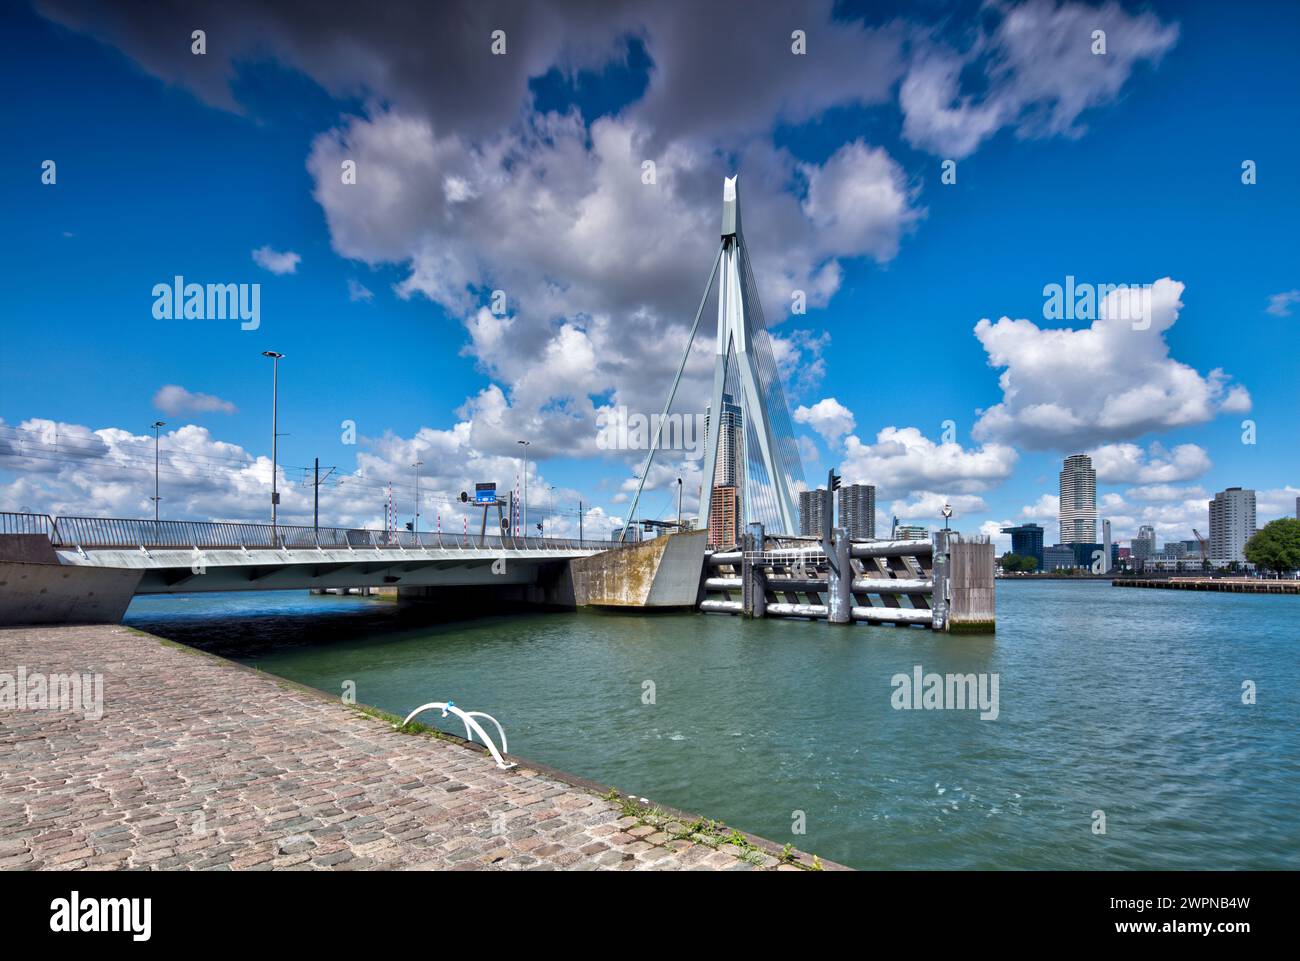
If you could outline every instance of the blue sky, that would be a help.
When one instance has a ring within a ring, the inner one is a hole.
[[[1103,507],[1124,539],[1142,522],[1177,540],[1205,522],[1204,497],[1231,484],[1259,489],[1261,521],[1293,511],[1300,481],[1295,418],[1300,274],[1296,253],[1300,13],[1293,4],[1258,4],[1251,13],[1211,4],[969,6],[942,18],[937,7],[809,6],[797,23],[777,5],[747,17],[725,79],[697,34],[730,27],[682,5],[610,7],[609,18],[578,28],[546,5],[507,30],[512,48],[496,61],[485,51],[491,4],[460,35],[433,22],[352,36],[350,25],[233,3],[136,31],[129,9],[68,1],[5,9],[0,69],[7,89],[3,189],[7,304],[0,386],[0,507],[144,517],[152,511],[152,421],[163,418],[165,515],[259,518],[267,510],[271,349],[281,350],[280,454],[291,517],[311,508],[296,469],[318,457],[345,482],[323,493],[323,523],[378,524],[387,480],[408,517],[413,459],[426,462],[424,518],[461,523],[449,498],[477,479],[515,484],[517,437],[534,438],[529,502],[563,504],[552,530],[574,530],[579,500],[601,534],[621,515],[639,455],[599,450],[593,417],[605,404],[658,412],[710,263],[722,176],[737,172],[768,320],[782,345],[811,485],[831,466],[881,487],[880,515],[937,524],[936,505],[951,499],[966,531],[1038,519],[1054,537],[1056,474],[1065,453],[1098,451]],[[1047,331],[1089,328],[1090,320],[1045,320],[1043,287],[1071,276],[1097,284],[1178,282],[1180,306],[1154,335],[1056,341]],[[261,283],[261,328],[247,332],[231,321],[154,319],[152,287],[179,274],[194,282]],[[674,477],[691,469],[668,458],[651,477],[641,517],[675,513]],[[1005,317],[1032,324],[999,326],[1010,361],[995,367],[975,324]],[[706,343],[691,364],[681,410],[696,409],[710,361]],[[252,258],[259,247],[299,255],[293,272],[273,273]],[[337,158],[360,157],[363,191],[336,184]],[[498,285],[509,294],[506,320],[481,313]],[[1108,55],[1087,53],[1091,26],[1107,25]],[[808,314],[787,317],[791,289],[809,290]],[[190,54],[189,30],[207,24],[208,53]],[[1032,29],[1022,44],[998,29],[1018,16]],[[644,158],[661,173],[653,195],[639,179]],[[788,51],[794,28],[809,36],[805,61]],[[943,160],[957,159],[957,184],[940,183]],[[57,161],[57,184],[40,182],[45,159]],[[1256,161],[1258,183],[1242,184],[1242,161]],[[342,422],[355,420],[359,443],[343,443]],[[1255,423],[1256,444],[1242,443],[1244,419]],[[456,73],[439,73],[450,43]],[[1003,397],[1004,370],[1021,399]],[[1160,396],[1124,395],[1148,383]],[[1095,342],[1115,356],[1084,357]]]

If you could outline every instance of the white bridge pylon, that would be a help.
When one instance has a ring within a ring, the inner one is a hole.
[[[747,449],[752,438],[756,451],[745,450],[746,466],[741,511],[745,520],[763,519],[770,533],[798,533],[797,491],[804,481],[802,466],[741,227],[737,177],[724,178],[721,244],[693,322],[684,355],[654,434],[628,516],[629,524],[635,517],[636,508],[696,334],[716,276],[719,284],[715,364],[702,473],[698,526],[708,527],[723,421],[723,405],[732,368],[734,389],[740,396],[743,422],[741,436]],[[756,466],[766,477],[750,476]],[[767,516],[759,517],[760,504]]]

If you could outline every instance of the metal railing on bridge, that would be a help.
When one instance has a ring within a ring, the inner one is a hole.
[[[611,549],[622,546],[616,542],[585,539],[516,536],[499,534],[394,531],[208,521],[187,521],[107,518],[0,512],[0,534],[45,534],[54,546],[86,549],[165,548],[190,549],[303,549],[506,550],[556,552]]]

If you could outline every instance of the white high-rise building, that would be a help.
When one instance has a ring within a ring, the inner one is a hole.
[[[1211,561],[1218,563],[1227,563],[1234,561],[1245,564],[1244,547],[1256,530],[1256,495],[1254,490],[1237,487],[1230,487],[1217,493],[1209,503],[1209,548]]]
[[[714,487],[743,487],[744,467],[744,425],[743,410],[729,393],[722,396],[720,428],[714,483]],[[712,413],[706,406],[705,430],[707,435]]]
[[[735,543],[744,527],[745,492],[744,441],[744,420],[743,411],[730,394],[722,394],[717,453],[708,522],[710,545],[730,545]],[[706,408],[706,436],[712,415],[711,409]]]
[[[1067,545],[1079,543],[1095,545],[1097,516],[1096,499],[1096,474],[1089,456],[1082,454],[1067,456],[1059,476],[1060,481],[1059,508],[1060,543]]]

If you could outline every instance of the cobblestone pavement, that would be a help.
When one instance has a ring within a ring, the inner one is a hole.
[[[95,721],[69,711],[0,709],[0,870],[65,869],[432,869],[801,870],[779,858],[768,842],[725,843],[719,834],[700,834],[671,816],[627,815],[618,802],[525,765],[503,772],[478,747],[395,732],[389,723],[279,679],[121,627],[83,626],[0,629],[0,673],[103,673],[103,717]]]

